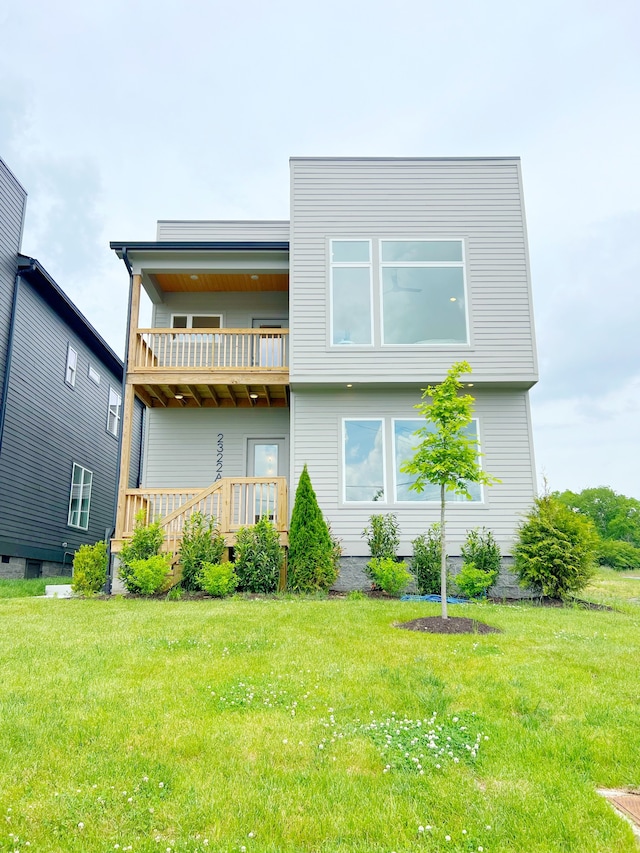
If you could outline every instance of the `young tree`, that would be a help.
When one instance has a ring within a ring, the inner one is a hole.
[[[447,490],[452,490],[471,499],[467,484],[472,482],[491,485],[500,481],[486,473],[479,466],[477,440],[468,436],[465,431],[472,421],[473,399],[472,395],[459,393],[463,386],[459,379],[461,375],[471,373],[471,366],[465,361],[453,363],[443,383],[423,389],[422,401],[414,406],[425,418],[427,424],[413,433],[422,439],[412,459],[404,463],[399,470],[416,476],[416,481],[409,487],[420,494],[428,483],[440,486],[441,599],[443,620],[448,618],[446,596],[446,543],[445,510]]]

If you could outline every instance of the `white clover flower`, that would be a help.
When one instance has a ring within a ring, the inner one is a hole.
[[[451,836],[447,835],[445,837],[446,842],[447,841],[451,841]]]
[[[79,829],[83,830],[85,825],[82,821],[77,824],[77,825]]]
[[[418,832],[424,832],[424,827],[422,826],[418,826]]]
[[[255,837],[255,833],[252,831],[251,830],[248,834],[248,837],[251,838]]]

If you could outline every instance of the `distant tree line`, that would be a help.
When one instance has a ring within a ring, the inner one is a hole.
[[[602,565],[608,565],[617,570],[640,569],[640,501],[617,493],[609,487],[602,486],[597,488],[589,488],[577,493],[569,490],[553,493],[558,500],[575,512],[587,517],[592,521],[600,538],[597,555],[598,562]]]

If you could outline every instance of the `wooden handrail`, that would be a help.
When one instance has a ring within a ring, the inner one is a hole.
[[[288,351],[289,329],[169,329],[138,329],[132,369],[148,371],[172,369],[245,370],[261,373],[267,371],[280,372],[288,367]]]

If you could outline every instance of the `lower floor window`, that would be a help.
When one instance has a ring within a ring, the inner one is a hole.
[[[421,494],[411,489],[416,477],[400,470],[403,463],[411,459],[420,440],[414,433],[425,424],[425,420],[408,418],[404,419],[391,419],[391,446],[387,447],[385,419],[344,419],[343,424],[343,477],[345,502],[440,502],[440,486],[427,484]],[[469,483],[468,488],[472,502],[482,502],[483,496],[481,484]],[[393,486],[389,491],[387,480],[385,459],[392,458]],[[475,419],[465,431],[469,438],[478,441],[478,425]],[[446,498],[448,502],[465,502],[469,498],[449,490]]]
[[[92,480],[92,472],[74,463],[73,467],[68,516],[68,525],[85,530],[88,529]]]

